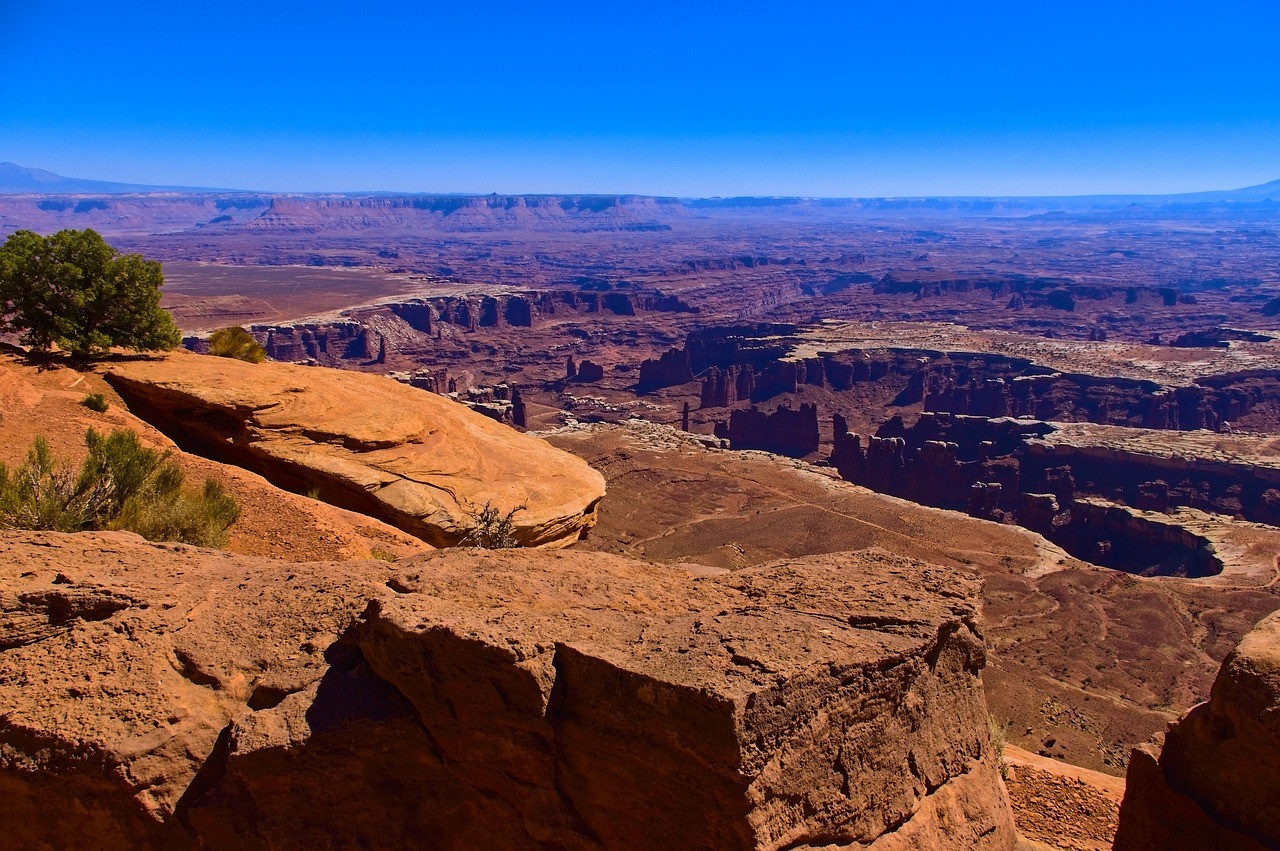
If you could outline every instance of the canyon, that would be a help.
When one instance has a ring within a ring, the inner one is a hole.
[[[1069,796],[1071,767],[1128,778],[1116,847],[1161,847],[1170,824],[1208,842],[1276,843],[1265,805],[1240,789],[1274,790],[1277,773],[1242,756],[1234,728],[1263,743],[1272,706],[1263,618],[1275,610],[1280,528],[1280,237],[1270,196],[1126,199],[678,199],[635,196],[300,196],[185,191],[0,195],[0,231],[92,226],[166,264],[166,299],[193,353],[113,358],[90,370],[2,368],[9,464],[42,422],[121,423],[252,495],[228,556],[109,536],[0,536],[14,569],[4,575],[0,688],[15,689],[0,767],[8,818],[30,841],[73,845],[84,824],[124,846],[388,841],[428,831],[445,847],[799,847],[857,843],[877,848],[1013,848],[1029,830],[1051,847],[1076,848],[1039,793],[1007,797],[990,739],[993,724],[1034,763],[1008,789],[1049,770],[1055,795]],[[509,554],[463,548],[479,505],[507,513],[525,550]],[[256,366],[204,356],[211,329],[244,325],[272,361]],[[81,799],[86,818],[59,826],[40,819],[41,800]],[[155,669],[165,688],[125,711],[141,673]],[[109,399],[104,421],[75,404],[88,387]],[[1083,782],[1113,807],[1121,793],[1097,778]],[[33,671],[45,698],[27,698]]]

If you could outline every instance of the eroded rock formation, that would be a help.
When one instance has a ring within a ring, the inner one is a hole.
[[[280,563],[144,541],[126,534],[3,533],[0,541],[0,803],[8,843],[20,848],[379,847],[629,849],[691,847],[774,849],[853,844],[881,849],[1013,849],[1016,837],[989,743],[980,672],[985,662],[973,578],[874,551],[787,560],[732,573],[637,562],[598,553],[458,550],[400,562]]]
[[[1280,847],[1280,799],[1276,794],[1276,778],[1280,776],[1280,615],[1272,614],[1247,635],[1224,662],[1207,702],[1195,707],[1169,729],[1162,743],[1135,748],[1129,763],[1126,788],[1115,845],[1117,851],[1199,851],[1204,848],[1255,851]]]
[[[728,423],[716,423],[715,436],[729,440],[731,448],[762,450],[800,458],[819,450],[819,440],[817,409],[815,405],[801,404],[797,410],[783,405],[769,414],[753,406],[749,409],[733,411]]]
[[[504,514],[514,509],[515,536],[525,546],[564,546],[580,538],[595,522],[597,504],[604,495],[604,479],[579,459],[471,411],[456,402],[374,375],[285,364],[249,364],[234,360],[179,353],[160,359],[119,362],[110,367],[107,378],[135,412],[163,431],[185,449],[254,470],[280,486],[302,493],[317,490],[326,501],[374,516],[438,546],[456,545],[475,527],[478,510],[488,503]]]
[[[802,358],[792,355],[793,326],[762,325],[709,328],[690,333],[684,345],[641,364],[638,389],[643,392],[701,379],[701,407],[725,407],[748,401],[759,403],[810,386],[842,393],[863,382],[881,382],[894,405],[920,405],[924,410],[987,417],[1030,417],[1042,420],[1101,423],[1168,430],[1220,429],[1259,410],[1269,411],[1280,405],[1280,372],[1260,369],[1204,376],[1180,385],[1126,377],[1070,373],[1042,366],[1029,359],[998,354],[889,347],[874,349],[849,348]]]
[[[1221,571],[1221,563],[1206,539],[1173,523],[1142,516],[1132,509],[1162,511],[1189,506],[1228,515],[1244,513],[1251,519],[1276,523],[1280,499],[1267,499],[1280,478],[1280,470],[1235,461],[1204,459],[1187,460],[1174,453],[1091,445],[1077,438],[1061,439],[1054,437],[1065,426],[1028,420],[925,413],[908,429],[900,418],[891,419],[863,445],[862,436],[849,433],[843,417],[833,417],[834,449],[830,461],[846,480],[923,504],[964,511],[984,519],[1013,522],[1040,533],[1086,561],[1150,575],[1207,576]],[[1102,504],[1098,498],[1123,505]]]

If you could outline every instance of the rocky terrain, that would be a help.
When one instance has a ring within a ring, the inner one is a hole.
[[[124,428],[137,434],[145,445],[167,451],[193,481],[212,478],[236,495],[241,515],[230,530],[229,551],[290,561],[361,559],[377,555],[394,558],[432,549],[425,542],[375,518],[277,488],[255,473],[180,450],[168,437],[133,414],[97,372],[54,365],[38,368],[13,354],[0,354],[0,453],[0,462],[13,468],[21,464],[34,438],[44,437],[57,457],[78,464],[85,454],[84,432],[90,428],[103,432]],[[102,394],[109,406],[100,414],[81,404],[89,393]]]
[[[1275,720],[1280,703],[1280,619],[1273,615],[1249,632],[1226,659],[1206,702],[1198,705],[1167,730],[1161,745],[1151,745],[1136,749],[1130,762],[1115,849],[1181,849],[1230,848],[1248,851],[1280,845],[1280,816],[1270,780],[1280,766],[1280,742]]]
[[[1007,783],[1024,841],[1060,848],[1106,848],[1121,790],[1088,770],[1138,783],[1119,823],[1128,847],[1158,847],[1160,832],[1141,808],[1168,808],[1207,830],[1249,831],[1217,804],[1231,778],[1188,784],[1186,764],[1241,762],[1222,730],[1245,720],[1236,709],[1192,711],[1160,755],[1132,750],[1212,694],[1224,658],[1257,622],[1276,609],[1280,514],[1276,441],[1280,431],[1280,240],[1271,193],[1177,199],[661,199],[632,196],[280,196],[210,192],[127,191],[0,196],[0,230],[93,226],[166,263],[168,304],[197,352],[211,329],[244,324],[278,363],[255,367],[178,354],[160,360],[114,359],[98,371],[8,369],[4,460],[17,460],[45,417],[66,419],[57,444],[74,456],[85,423],[124,422],[191,468],[242,489],[246,509],[228,547],[241,556],[344,563],[325,575],[347,588],[326,640],[335,658],[320,658],[297,691],[237,697],[190,751],[194,773],[168,811],[153,808],[140,842],[252,843],[265,829],[317,844],[289,806],[346,815],[352,843],[366,839],[355,801],[292,779],[293,762],[364,781],[393,802],[427,787],[454,824],[516,825],[506,844],[635,845],[632,811],[608,796],[627,785],[628,759],[599,744],[610,739],[670,754],[681,728],[660,742],[626,723],[653,723],[633,699],[626,712],[607,709],[622,691],[585,690],[595,709],[557,716],[568,676],[613,664],[670,687],[728,733],[687,757],[699,770],[686,812],[654,796],[639,811],[657,830],[720,831],[707,845],[774,847],[873,841],[881,847],[1010,847],[1003,797],[967,720],[947,744],[943,785],[919,760],[865,810],[847,780],[813,780],[813,798],[772,786],[782,765],[840,764],[829,739],[797,745],[798,728],[743,727],[756,693],[712,686],[728,670],[660,664],[689,635],[671,619],[712,600],[678,590],[768,575],[779,587],[754,587],[776,635],[788,630],[809,585],[842,601],[869,591],[818,582],[835,563],[955,572],[933,589],[967,588],[985,621],[985,709],[1026,756]],[[507,594],[467,555],[411,556],[466,540],[481,505],[512,513],[521,543],[568,550],[524,555]],[[524,701],[504,684],[499,706],[461,680],[460,659],[523,683],[510,665],[551,658]],[[480,701],[515,739],[474,738],[465,721],[423,707],[444,699]],[[803,654],[784,642],[762,667],[729,661],[742,675],[796,684]],[[425,662],[399,646],[418,623],[432,641],[464,636]],[[384,765],[360,759],[362,737],[392,732],[413,747],[382,749]],[[467,761],[475,752],[518,754],[519,776]],[[103,416],[76,404],[90,388],[111,400]],[[883,622],[870,631],[910,640],[910,625]],[[501,629],[478,626],[491,603],[503,611]],[[770,743],[753,764],[743,747],[761,734]],[[437,817],[405,805],[407,826]],[[650,621],[644,599],[675,607]],[[1244,772],[1272,791],[1274,772]],[[328,703],[349,692],[366,709]],[[614,758],[589,766],[588,745]],[[602,603],[595,574],[612,577]]]
[[[374,516],[437,546],[458,544],[475,530],[477,515],[486,505],[513,519],[514,535],[523,546],[565,546],[582,537],[594,522],[596,507],[605,494],[600,474],[540,441],[520,434],[442,398],[375,376],[278,364],[252,364],[227,359],[178,354],[163,358],[123,361],[107,367],[106,378],[135,412],[191,451],[253,470],[286,489],[319,495],[326,501]]]
[[[1280,606],[1275,583],[1280,531],[1256,524],[1220,522],[1209,515],[1181,519],[1211,541],[1225,569],[1205,579],[1148,579],[1083,562],[1033,532],[880,495],[837,479],[829,470],[760,453],[714,450],[673,429],[633,421],[626,426],[596,425],[564,428],[546,436],[556,446],[580,455],[606,476],[610,496],[602,503],[600,521],[580,546],[665,563],[689,562],[737,569],[789,555],[830,553],[878,547],[936,564],[980,572],[984,576],[983,605],[990,658],[986,676],[988,704],[993,715],[1008,726],[1008,740],[1022,749],[1120,776],[1130,752],[1207,694],[1222,658],[1257,621]]]
[[[0,722],[0,785],[9,841],[28,847],[171,847],[195,842],[220,846],[409,845],[428,835],[438,847],[781,848],[854,843],[880,848],[1014,848],[1012,820],[987,737],[980,674],[985,659],[973,579],[884,553],[785,560],[739,572],[660,566],[601,554],[457,551],[401,562],[283,563],[147,543],[125,533],[68,535],[7,533],[0,539],[6,571],[0,596],[0,683],[8,709]]]

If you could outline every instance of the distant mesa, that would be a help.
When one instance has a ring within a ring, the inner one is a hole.
[[[1005,196],[861,197],[746,196],[678,199],[639,195],[567,194],[484,195],[461,193],[439,194],[407,191],[391,192],[281,193],[278,197],[388,198],[397,197],[410,206],[446,215],[479,207],[510,209],[527,205],[556,206],[566,215],[602,214],[617,206],[656,204],[669,214],[751,213],[757,215],[797,214],[818,215],[857,212],[879,215],[947,213],[965,215],[1057,215],[1063,213],[1186,204],[1259,203],[1280,205],[1280,179],[1236,189],[1157,195]],[[87,194],[130,195],[158,193],[252,193],[241,189],[141,184],[69,177],[42,169],[6,162],[0,163],[0,194]]]

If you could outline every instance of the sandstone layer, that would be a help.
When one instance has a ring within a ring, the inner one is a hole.
[[[604,495],[604,479],[583,462],[534,437],[525,436],[449,400],[373,375],[283,364],[258,364],[180,353],[157,359],[112,363],[106,376],[134,412],[165,432],[183,448],[257,471],[278,485],[299,492],[317,491],[324,500],[380,518],[436,546],[456,545],[475,529],[479,511],[487,504],[503,515],[513,511],[514,535],[523,546],[565,546],[582,537],[595,522],[597,504]]]
[[[259,555],[291,561],[307,561],[365,559],[376,553],[384,557],[398,557],[429,550],[430,546],[405,532],[368,515],[347,510],[275,487],[258,474],[179,450],[170,439],[129,412],[113,389],[96,373],[55,363],[38,365],[8,354],[0,354],[0,461],[12,470],[20,468],[35,437],[44,438],[55,456],[75,469],[86,455],[85,432],[91,428],[103,433],[119,430],[133,431],[144,445],[167,453],[196,487],[206,479],[216,480],[235,498],[241,513],[228,532],[227,550],[244,555]],[[105,411],[95,411],[82,404],[87,394],[101,394],[107,404]]]
[[[1280,777],[1280,615],[1271,615],[1245,636],[1224,663],[1207,702],[1196,706],[1167,732],[1161,750],[1151,745],[1136,749],[1131,758],[1115,847],[1123,851],[1214,849],[1238,849],[1242,851],[1280,847],[1280,802],[1277,798],[1275,778]]]
[[[980,674],[984,659],[973,578],[873,551],[788,560],[735,572],[647,564],[597,553],[453,550],[401,561],[291,564],[144,542],[132,535],[5,533],[0,542],[0,811],[10,843],[31,848],[337,847],[782,848],[859,844],[879,848],[1013,848],[1016,837],[990,748]]]

